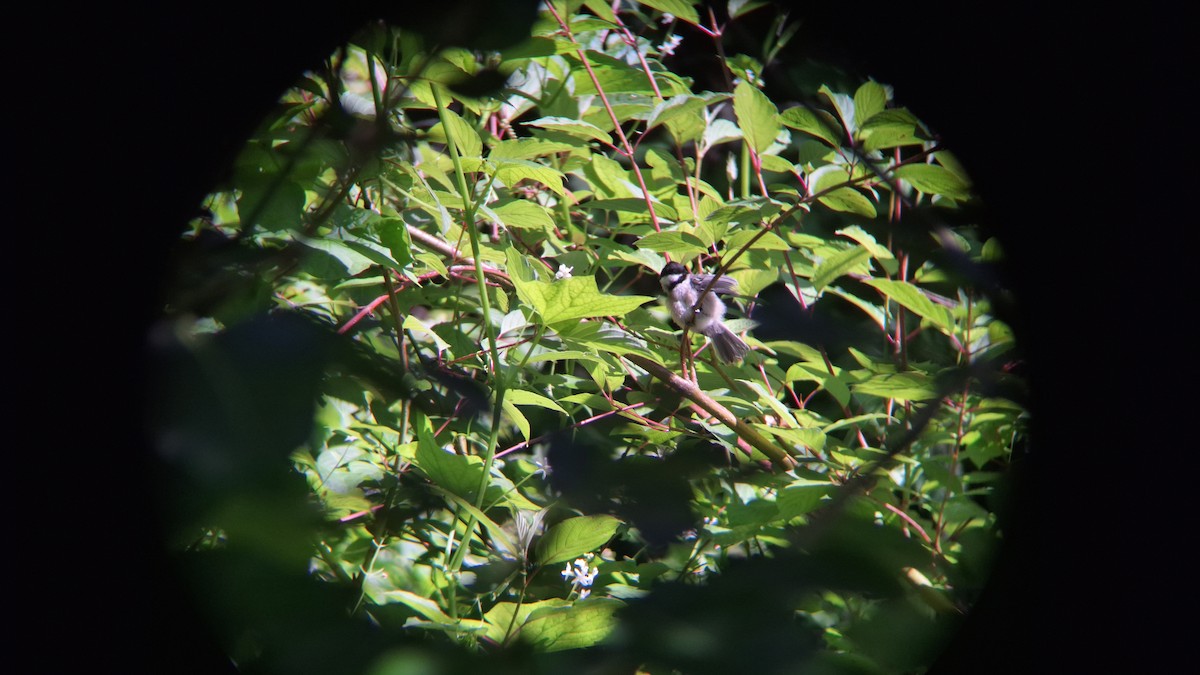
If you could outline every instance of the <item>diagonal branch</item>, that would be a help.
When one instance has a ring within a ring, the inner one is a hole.
[[[784,450],[770,441],[751,426],[703,392],[695,383],[681,377],[660,364],[640,355],[628,353],[625,357],[651,374],[716,418],[739,435],[738,436],[770,458],[773,464],[779,469],[786,470],[793,468],[796,464],[795,460]]]

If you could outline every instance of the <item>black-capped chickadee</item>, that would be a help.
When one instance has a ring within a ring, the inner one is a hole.
[[[674,321],[679,327],[699,332],[709,337],[719,357],[728,364],[741,360],[749,350],[749,346],[723,324],[726,304],[716,295],[736,293],[738,281],[727,276],[720,276],[699,307],[695,307],[697,300],[712,280],[712,274],[691,274],[678,262],[669,262],[660,271],[660,283],[668,298],[668,305]]]

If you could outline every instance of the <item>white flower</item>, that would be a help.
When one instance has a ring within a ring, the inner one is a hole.
[[[574,590],[579,592],[579,599],[585,599],[590,593],[590,588],[599,572],[598,568],[592,568],[589,564],[594,555],[589,553],[586,557],[576,559],[573,564],[569,562],[564,570],[560,573],[563,578],[570,581]]]
[[[555,274],[555,279],[571,278],[573,269],[574,267],[560,264],[559,268]]]
[[[675,16],[669,13],[664,13],[661,19],[661,23],[665,25],[670,23],[675,20]]]
[[[660,45],[659,45],[657,49],[662,56],[667,56],[672,55],[684,38],[680,35],[675,35],[673,34],[667,41]]]

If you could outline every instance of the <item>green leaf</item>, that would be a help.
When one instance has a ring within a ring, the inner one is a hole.
[[[874,237],[857,225],[853,225],[839,230],[834,233],[853,240],[868,250],[871,256],[877,260],[889,274],[895,274],[898,270],[898,263],[890,250],[884,246],[877,243]]]
[[[550,56],[556,54],[556,44],[554,40],[546,37],[536,36],[520,42],[513,46],[500,51],[500,62],[513,61]]]
[[[797,106],[783,111],[780,115],[781,122],[788,127],[798,130],[813,136],[836,148],[840,146],[840,126],[834,118],[823,111],[812,109],[802,106]]]
[[[610,146],[614,143],[611,136],[606,132],[592,124],[585,121],[559,117],[544,117],[523,123],[525,125],[560,131],[569,135],[590,140],[596,140]]]
[[[478,457],[452,454],[435,445],[430,435],[427,442],[418,432],[419,443],[415,455],[414,463],[432,482],[469,502],[473,502],[478,491],[483,473],[482,460]]]
[[[625,606],[620,600],[609,598],[587,598],[567,608],[539,610],[532,613],[522,627],[520,639],[532,645],[535,650],[543,652],[552,652],[570,649],[579,649],[595,645],[608,636],[618,623],[613,613]]]
[[[427,335],[431,337],[435,343],[439,354],[451,348],[450,345],[416,316],[411,314],[405,316],[402,326],[404,329]]]
[[[883,279],[869,279],[865,283],[883,292],[886,296],[922,318],[927,320],[944,333],[948,335],[953,335],[954,329],[954,320],[949,308],[936,304],[916,286],[907,282]]]
[[[649,210],[643,198],[628,198],[598,199],[581,203],[580,207],[614,211],[639,215],[648,217]],[[652,200],[656,215],[669,220],[678,220],[678,214],[673,207],[657,200]]]
[[[593,276],[577,276],[553,281],[521,280],[513,276],[514,284],[520,297],[540,315],[545,323],[550,323],[587,318],[613,316],[620,317],[655,298],[645,296],[618,296],[601,293]]]
[[[873,375],[865,381],[851,386],[851,390],[857,394],[865,394],[904,401],[918,401],[932,399],[938,394],[929,377],[921,373],[912,372],[902,373],[885,373]]]
[[[368,269],[375,261],[351,247],[345,242],[337,239],[312,238],[297,235],[296,239],[307,247],[320,251],[336,259],[345,269],[350,276],[356,275]]]
[[[633,197],[634,193],[629,189],[631,184],[626,171],[618,162],[602,155],[597,155],[583,167],[584,175],[599,199]]]
[[[773,268],[767,269],[746,268],[734,271],[728,275],[738,281],[739,294],[754,297],[762,290],[779,280],[779,271]]]
[[[757,238],[749,250],[776,251],[790,251],[791,247],[786,242],[773,232],[767,231],[764,235],[759,231],[739,230],[726,238],[726,249],[734,251],[738,250],[752,239]]]
[[[617,20],[610,3],[605,0],[583,0],[583,4],[597,16],[600,18],[615,24]]]
[[[743,131],[735,124],[728,120],[718,118],[709,123],[704,130],[702,137],[702,145],[705,147],[711,147],[721,143],[729,142],[740,139],[744,137]]]
[[[730,18],[736,18],[764,6],[768,5],[768,0],[729,0],[728,5],[728,9]]]
[[[496,523],[485,513],[463,498],[435,485],[433,489],[449,500],[475,517],[477,521],[487,528],[489,535],[497,545],[504,550],[515,554],[518,550],[516,544],[510,537],[507,531]],[[526,500],[513,490],[509,490],[508,494],[517,497],[517,508],[534,509],[537,507]],[[493,497],[499,490],[489,485],[488,497]],[[491,506],[485,503],[485,509]]]
[[[867,249],[860,245],[836,252],[825,259],[815,270],[812,279],[813,285],[818,292],[841,276],[855,270],[866,271],[863,263],[870,258],[870,253]]]
[[[856,133],[858,129],[858,121],[853,98],[845,94],[834,92],[826,85],[821,85],[818,92],[826,97],[834,106],[838,114],[842,121],[843,126],[852,134]]]
[[[379,217],[372,222],[372,226],[382,242],[389,250],[394,261],[402,268],[409,266],[414,260],[412,253],[410,239],[405,222],[401,218],[391,217]]]
[[[830,192],[817,199],[821,204],[835,211],[852,213],[874,219],[878,214],[872,201],[858,191],[851,187],[841,187]]]
[[[301,219],[306,198],[304,189],[293,181],[281,181],[277,184],[273,181],[273,177],[267,177],[261,180],[252,181],[252,185],[245,185],[237,201],[237,205],[242,227],[248,229],[255,226],[271,231],[294,229],[301,225]]]
[[[762,167],[764,171],[769,171],[779,173],[791,174],[794,168],[793,164],[785,158],[775,155],[762,155],[760,158]]]
[[[828,484],[807,484],[790,486],[780,491],[776,499],[777,505],[781,519],[788,520],[809,513],[820,506],[825,496],[831,494],[834,490],[833,486]]]
[[[433,600],[405,590],[396,589],[387,591],[381,595],[388,601],[398,602],[407,606],[426,619],[435,623],[448,624],[453,624],[454,620],[441,609]]]
[[[505,159],[495,170],[496,177],[510,187],[523,180],[531,180],[541,183],[559,195],[565,197],[565,190],[563,185],[564,175],[560,172],[550,167],[525,160]]]
[[[506,392],[506,400],[510,401],[515,405],[533,405],[557,411],[565,415],[569,413],[553,400],[542,395],[527,390],[519,389],[511,389]]]
[[[548,231],[553,229],[554,225],[553,217],[547,208],[529,200],[515,199],[491,205],[492,210],[501,220],[504,225],[510,228]]]
[[[642,94],[649,97],[653,94],[648,77],[644,71],[633,67],[604,53],[587,49],[586,56],[602,91],[612,100],[613,94],[622,93]],[[599,93],[591,78],[587,76],[576,54],[563,54],[564,59],[576,65],[581,76],[574,77],[575,89],[575,97],[594,95]]]
[[[571,560],[597,550],[610,540],[622,524],[620,520],[610,515],[601,514],[569,518],[549,528],[538,542],[536,549],[536,561],[543,566]]]
[[[865,149],[872,150],[920,144],[929,138],[922,128],[919,120],[903,107],[884,110],[876,114],[860,128],[859,136],[863,139]]]
[[[707,126],[707,122],[704,111],[707,104],[703,99],[685,94],[680,94],[658,105],[648,118],[648,129],[660,123],[665,125],[677,143],[682,144],[695,140],[705,133]],[[684,99],[681,103],[678,99]]]
[[[445,110],[447,122],[450,127],[449,131],[454,140],[460,156],[465,157],[478,158],[482,156],[482,141],[477,131],[457,114],[451,110]],[[440,122],[430,129],[429,136],[431,140],[440,141],[446,139],[446,132]]]
[[[910,183],[914,189],[927,194],[941,195],[956,200],[965,200],[970,197],[969,185],[958,176],[941,166],[930,164],[911,164],[898,167],[894,170],[894,175]]]
[[[518,429],[525,441],[529,441],[531,436],[531,428],[528,420],[520,409],[516,407],[508,397],[506,392],[505,398],[502,402],[501,406],[505,415]]]
[[[493,146],[487,158],[499,166],[501,160],[512,159],[528,160],[561,152],[567,152],[579,149],[579,146],[573,144],[537,138],[522,138],[502,141]]]
[[[576,348],[589,349],[595,353],[628,354],[639,354],[661,364],[661,357],[648,349],[644,341],[629,333],[614,327],[605,327],[593,322],[573,328],[591,330],[576,330],[568,337],[564,337],[564,342]],[[603,361],[592,367],[594,373],[605,369],[607,361]]]
[[[736,86],[734,93],[734,111],[743,134],[749,144],[757,153],[761,153],[771,146],[781,129],[781,125],[777,108],[763,92],[750,83],[743,81]]]
[[[854,105],[858,122],[860,127],[878,113],[884,110],[888,99],[887,91],[884,86],[874,81],[867,81],[858,88],[854,95]]]
[[[640,238],[637,243],[638,247],[664,253],[668,253],[677,258],[681,258],[705,252],[706,248],[701,240],[693,234],[680,231],[665,231],[646,235]]]
[[[563,598],[551,598],[547,600],[518,602],[499,602],[484,614],[484,618],[488,625],[487,634],[489,638],[498,644],[503,642],[510,629],[516,633],[534,610],[572,606],[571,602]]]
[[[639,4],[655,9],[663,13],[670,14],[685,22],[695,25],[699,25],[699,18],[693,3],[686,0],[638,0]]]

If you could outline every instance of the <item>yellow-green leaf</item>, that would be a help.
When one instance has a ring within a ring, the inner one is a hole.
[[[549,528],[539,541],[536,548],[538,564],[549,565],[573,559],[598,549],[610,540],[622,523],[618,518],[604,514],[569,518]]]
[[[606,132],[592,124],[582,120],[550,116],[523,123],[527,126],[532,126],[559,131],[575,137],[600,141],[607,145],[612,145],[613,141],[610,135]]]
[[[941,166],[930,164],[912,164],[899,167],[894,172],[896,177],[906,180],[917,190],[924,193],[934,195],[940,195],[957,200],[966,200],[969,196],[969,185],[958,176]]]
[[[949,308],[936,304],[916,286],[907,282],[883,279],[870,279],[865,282],[883,292],[890,299],[928,321],[944,333],[951,335],[954,330],[954,320]]]
[[[530,391],[521,389],[511,389],[506,392],[506,399],[516,405],[534,405],[567,414],[567,411],[552,399]]]
[[[699,25],[699,18],[693,2],[689,2],[686,0],[638,0],[639,4],[658,10],[661,12],[672,15],[683,21],[687,22],[693,25]]]
[[[622,601],[610,598],[588,598],[565,608],[538,610],[532,613],[522,627],[521,639],[531,644],[536,651],[550,652],[588,647],[597,644],[609,634],[617,624],[614,613],[625,605]]]
[[[816,290],[820,291],[837,278],[856,269],[862,269],[864,262],[870,258],[869,250],[861,246],[855,246],[844,250],[839,251],[828,257],[817,267],[813,275],[812,282]]]
[[[734,110],[740,127],[746,140],[756,152],[761,153],[771,146],[781,129],[781,125],[777,108],[763,92],[753,85],[743,81],[736,86],[734,93]]]

